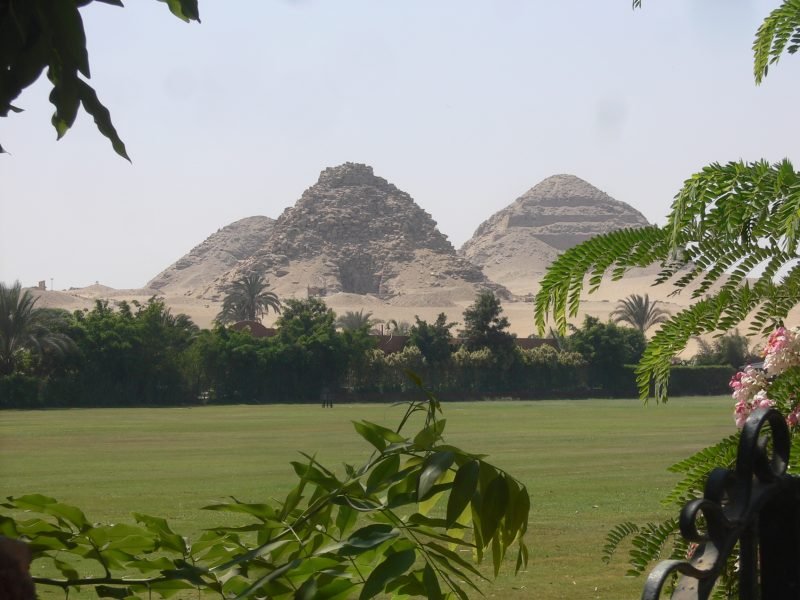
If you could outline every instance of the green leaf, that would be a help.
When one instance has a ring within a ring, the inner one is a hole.
[[[116,153],[130,162],[130,159],[127,153],[124,145],[112,123],[109,111],[100,102],[94,89],[86,83],[78,79],[77,82],[77,89],[78,95],[85,110],[92,116],[97,127],[100,132],[111,141],[112,146]]]
[[[449,569],[455,572],[461,577],[470,585],[476,588],[474,583],[471,582],[469,577],[463,574],[459,571],[455,571],[453,565],[458,565],[463,568],[474,576],[482,580],[487,581],[487,579],[471,564],[455,552],[434,542],[426,542],[424,545],[429,552],[435,557],[438,556],[442,558],[441,564],[445,565]]]
[[[426,593],[425,595],[428,600],[442,600],[443,596],[439,582],[434,570],[430,564],[426,563],[423,573],[423,583]]]
[[[335,524],[341,536],[355,525],[359,513],[353,509],[348,505],[339,505],[335,523]]]
[[[195,21],[200,22],[198,4],[197,0],[160,0],[168,5],[170,12],[185,22]]]
[[[505,514],[508,504],[508,489],[503,475],[498,475],[489,484],[483,494],[480,511],[481,534],[484,544],[488,544],[489,540],[494,536],[501,520]]]
[[[449,528],[455,523],[464,510],[472,500],[478,485],[478,481],[480,466],[477,460],[471,460],[460,467],[456,473],[448,500],[446,518]]]
[[[416,557],[414,549],[408,549],[391,554],[380,564],[374,569],[367,579],[359,596],[359,600],[367,600],[381,593],[390,581],[406,572],[414,564]]]
[[[314,600],[317,596],[317,582],[315,578],[311,577],[302,584],[297,590],[294,595],[294,600]]]
[[[377,425],[365,421],[360,422],[353,422],[354,427],[359,434],[368,442],[380,451],[383,451],[386,447],[387,443],[385,438],[379,433]]]
[[[427,457],[424,462],[422,471],[419,477],[417,492],[418,501],[423,501],[427,496],[433,487],[441,478],[454,462],[455,456],[453,452],[447,451],[442,452],[436,452]]]
[[[71,579],[75,580],[79,579],[79,575],[77,569],[71,564],[67,562],[63,561],[58,558],[54,557],[53,560],[54,565],[61,573],[66,579]]]
[[[371,494],[381,489],[385,486],[391,483],[391,478],[399,471],[400,465],[400,458],[399,454],[392,454],[382,459],[373,469],[368,477],[367,482],[366,493]]]
[[[72,524],[79,531],[84,529],[89,525],[88,521],[82,511],[75,507],[61,503],[52,498],[38,494],[33,494],[9,499],[12,507],[24,510],[29,510],[53,516],[60,522]]]
[[[441,437],[446,423],[446,419],[441,419],[436,421],[436,422],[420,431],[414,438],[414,444],[421,450],[426,451],[431,449]]]
[[[132,513],[137,522],[142,524],[150,531],[157,534],[161,548],[171,550],[183,554],[188,551],[185,539],[173,531],[169,526],[165,518],[158,517],[154,517],[138,513]]]
[[[352,555],[359,554],[367,550],[375,547],[399,536],[399,531],[390,525],[384,524],[374,524],[363,527],[352,534],[348,539],[343,542],[340,554],[345,555]]]

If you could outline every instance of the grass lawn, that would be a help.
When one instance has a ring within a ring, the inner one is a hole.
[[[399,420],[403,408],[374,405],[339,405],[327,410],[314,405],[235,406],[151,409],[90,409],[0,412],[0,496],[42,493],[81,507],[92,521],[129,522],[132,511],[167,517],[177,530],[190,536],[225,517],[220,513],[200,511],[201,507],[234,495],[244,502],[283,497],[296,480],[288,461],[299,459],[298,450],[314,453],[323,464],[337,468],[343,461],[358,464],[369,455],[370,448],[354,431],[350,421],[362,418],[393,427]],[[642,405],[637,400],[510,401],[451,403],[445,406],[447,441],[466,450],[490,455],[488,460],[522,480],[530,491],[532,502],[528,540],[532,559],[526,572],[513,577],[513,555],[494,585],[485,586],[486,597],[552,599],[639,598],[644,580],[624,578],[626,567],[623,557],[606,566],[599,558],[607,529],[624,520],[639,522],[676,515],[678,511],[662,507],[659,501],[676,479],[665,470],[670,464],[734,431],[729,398],[675,398],[666,405]],[[39,590],[42,598],[61,598],[64,594]],[[70,599],[94,597],[82,594]]]

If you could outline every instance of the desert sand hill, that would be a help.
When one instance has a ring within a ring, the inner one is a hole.
[[[549,177],[530,189],[511,204],[482,223],[471,238],[458,252],[480,267],[490,279],[503,285],[517,295],[532,294],[538,289],[537,283],[547,267],[561,252],[596,235],[624,228],[647,226],[648,222],[643,215],[627,204],[617,201],[577,176],[561,174]]]

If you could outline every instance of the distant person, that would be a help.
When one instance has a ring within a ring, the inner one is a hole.
[[[36,600],[35,586],[29,571],[32,558],[31,552],[28,546],[20,541],[0,536],[0,600]]]
[[[320,393],[323,408],[328,407],[333,407],[333,394],[328,386],[324,386]]]

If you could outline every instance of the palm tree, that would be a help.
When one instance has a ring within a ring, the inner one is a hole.
[[[390,319],[387,323],[387,327],[389,335],[401,335],[405,336],[409,334],[411,328],[411,324],[407,321],[403,320],[398,322],[398,321],[394,319]]]
[[[251,273],[242,276],[235,280],[227,287],[222,309],[215,319],[220,323],[228,323],[246,320],[259,321],[270,309],[279,314],[281,310],[281,304],[276,294],[272,292],[266,291],[267,283],[261,274]]]
[[[651,302],[647,293],[643,296],[637,294],[632,294],[625,299],[620,300],[616,309],[610,314],[614,318],[615,322],[626,322],[643,333],[653,326],[667,321],[670,313],[667,311],[656,306],[658,301]]]
[[[373,322],[372,318],[372,312],[366,312],[362,309],[358,312],[348,311],[343,315],[339,316],[336,323],[341,329],[350,331],[363,328],[368,329],[372,326]]]
[[[6,375],[14,372],[20,359],[25,352],[41,355],[47,351],[63,355],[74,348],[74,342],[67,335],[52,332],[47,325],[51,318],[51,313],[46,309],[34,307],[39,298],[35,298],[29,290],[22,290],[20,282],[16,281],[11,287],[0,282],[0,375]]]

